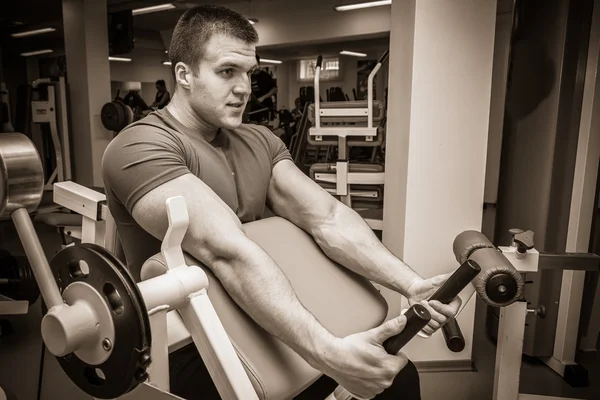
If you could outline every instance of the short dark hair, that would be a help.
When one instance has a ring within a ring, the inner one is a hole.
[[[165,80],[161,79],[159,80],[158,80],[154,83],[157,85],[164,87],[166,86]]]
[[[175,75],[175,67],[178,62],[183,62],[192,67],[194,74],[201,60],[205,46],[214,34],[225,34],[241,40],[249,44],[256,44],[258,40],[258,33],[247,18],[232,10],[222,6],[214,5],[200,5],[187,10],[179,19],[174,29],[170,43],[169,56],[172,66],[173,75]]]

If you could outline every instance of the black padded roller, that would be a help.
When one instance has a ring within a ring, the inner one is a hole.
[[[473,230],[469,230],[463,232],[456,237],[453,243],[453,251],[457,260],[460,264],[464,263],[471,255],[475,250],[483,248],[495,248],[491,241],[483,234],[481,232]]]

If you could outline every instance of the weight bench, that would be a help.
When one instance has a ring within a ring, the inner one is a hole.
[[[296,396],[321,377],[322,373],[314,369],[289,347],[267,333],[249,317],[229,296],[211,271],[184,252],[185,265],[198,265],[209,280],[208,297],[215,312],[204,310],[198,314],[209,315],[211,326],[222,324],[227,340],[217,335],[208,338],[196,322],[185,324],[181,312],[158,307],[154,310],[148,307],[152,329],[152,364],[148,367],[149,381],[119,398],[126,399],[137,399],[150,393],[161,398],[175,398],[169,391],[167,355],[195,341],[207,367],[211,365],[223,375],[212,376],[217,388],[229,394],[233,385],[249,390],[239,372],[241,367],[254,393],[236,397],[222,397],[232,399],[285,400]],[[287,221],[276,216],[244,225],[245,234],[265,249],[284,271],[302,303],[333,334],[343,336],[370,329],[381,324],[387,315],[387,304],[376,288],[367,280],[336,264],[326,257],[311,237]],[[110,218],[103,193],[96,193],[73,182],[55,183],[55,201],[75,212],[84,214],[83,219],[99,227],[83,232],[82,243],[95,243],[115,254],[121,253],[119,243],[100,237],[97,232],[105,232],[107,238],[115,238],[116,232],[115,224],[105,224]],[[142,270],[142,281],[139,285],[152,285],[152,279],[165,273],[169,267],[164,251],[148,259]],[[155,293],[165,289],[154,286],[143,293]],[[84,215],[104,216],[95,220]],[[234,353],[226,351],[231,345]],[[166,237],[162,247],[170,240]],[[168,347],[168,353],[160,351]],[[331,393],[323,393],[323,399]],[[316,275],[320,276],[318,280],[312,279]]]

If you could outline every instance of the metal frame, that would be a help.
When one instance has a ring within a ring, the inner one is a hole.
[[[51,137],[55,153],[56,165],[55,169],[46,183],[44,190],[52,190],[52,185],[55,181],[59,182],[71,180],[71,168],[69,134],[69,128],[67,110],[66,87],[64,78],[60,77],[57,81],[48,78],[38,79],[31,84],[34,89],[38,89],[42,85],[47,85],[46,87],[48,100],[35,100],[31,102],[32,108],[32,122],[37,124],[48,123],[50,127]]]
[[[186,266],[181,249],[181,241],[187,227],[187,209],[182,198],[170,198],[168,205],[170,226],[162,245],[161,251],[169,269],[168,273],[138,284],[147,303],[151,321],[153,340],[152,356],[154,360],[149,370],[150,380],[121,398],[125,400],[150,399],[176,399],[177,397],[169,393],[168,366],[168,353],[174,351],[193,340],[208,365],[216,366],[216,370],[211,370],[211,376],[218,388],[226,394],[224,400],[236,400],[257,399],[256,395],[244,369],[227,336],[204,289],[193,291],[199,285],[208,284],[194,266]],[[501,309],[494,381],[493,400],[577,400],[563,398],[523,394],[519,393],[520,374],[526,317],[534,311],[527,309],[527,301],[520,301]],[[55,201],[82,214],[89,224],[104,225],[110,220],[103,195],[71,182],[55,184]],[[554,257],[548,257],[549,264],[545,262],[544,255],[533,249],[528,251],[525,257],[516,257],[516,247],[498,247],[520,273],[535,272],[553,263]],[[102,245],[106,240],[98,235],[104,228],[86,229],[81,240],[85,242],[92,242]],[[174,294],[170,289],[174,282],[187,282],[183,287],[192,288],[184,293]],[[461,296],[463,303],[462,310],[476,291],[470,286]],[[185,269],[197,271],[177,277]],[[333,393],[325,400],[336,400]],[[110,230],[105,230],[108,238]],[[597,259],[588,261],[597,263]]]

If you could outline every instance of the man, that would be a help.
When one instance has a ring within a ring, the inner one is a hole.
[[[260,122],[264,120],[269,120],[269,117],[274,104],[272,98],[278,91],[275,81],[269,73],[256,67],[251,74],[251,83],[252,93],[255,103],[250,111],[255,111],[260,109],[267,108],[264,112],[251,113],[250,120],[254,122]],[[257,65],[260,65],[260,58],[258,54],[255,54]]]
[[[255,51],[258,35],[247,19],[228,9],[216,6],[199,6],[185,12],[174,29],[169,52],[176,86],[171,102],[164,109],[156,111],[125,129],[109,145],[103,157],[103,175],[109,208],[116,222],[129,268],[137,280],[144,262],[158,251],[168,225],[165,202],[171,196],[183,196],[187,202],[190,224],[182,245],[185,251],[211,269],[228,293],[259,325],[286,344],[327,377],[325,381],[332,391],[338,383],[356,396],[381,399],[420,399],[419,377],[414,366],[402,354],[388,355],[380,343],[403,330],[405,317],[397,317],[372,330],[342,338],[334,337],[300,303],[284,274],[268,254],[244,235],[241,224],[262,218],[266,206],[277,215],[290,221],[310,234],[330,258],[371,280],[406,295],[413,303],[428,298],[447,277],[422,278],[385,248],[358,214],[335,199],[299,170],[281,140],[263,126],[241,124],[244,107],[251,93],[250,75],[257,66]],[[191,345],[173,355],[171,361],[171,391],[186,399],[219,399],[195,348]],[[457,299],[449,305],[422,301],[434,317],[426,331],[430,334],[456,314],[461,301]],[[310,387],[305,398],[316,398]]]

